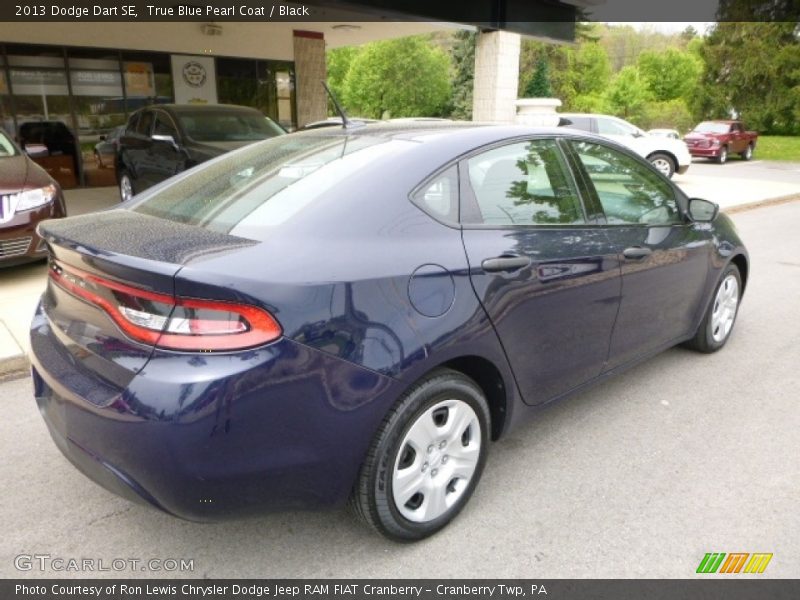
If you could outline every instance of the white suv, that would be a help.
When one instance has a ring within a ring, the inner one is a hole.
[[[691,163],[691,156],[687,146],[683,141],[660,136],[651,135],[623,120],[616,117],[605,115],[573,113],[560,113],[559,125],[589,132],[611,139],[628,147],[647,159],[661,172],[670,179],[674,172],[683,173],[688,169]]]

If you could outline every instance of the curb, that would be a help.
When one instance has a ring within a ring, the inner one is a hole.
[[[30,363],[26,354],[20,354],[6,359],[0,360],[0,382],[10,381],[16,379],[26,377],[30,375]]]
[[[800,200],[800,194],[791,194],[788,195],[751,202],[738,205],[726,209],[722,209],[721,212],[728,214],[733,214],[747,211],[759,208],[787,203]]]

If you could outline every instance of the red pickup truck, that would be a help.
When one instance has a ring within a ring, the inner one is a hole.
[[[726,162],[731,153],[737,153],[745,160],[750,160],[753,155],[758,137],[758,133],[754,131],[746,131],[742,122],[733,120],[703,121],[683,138],[692,156],[711,158],[721,164]]]

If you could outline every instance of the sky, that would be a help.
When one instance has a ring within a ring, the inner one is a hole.
[[[713,22],[657,22],[637,23],[609,22],[608,25],[630,25],[637,29],[644,29],[646,28],[668,34],[675,33],[679,33],[684,30],[687,26],[692,26],[701,34],[705,33],[707,28],[714,24]]]

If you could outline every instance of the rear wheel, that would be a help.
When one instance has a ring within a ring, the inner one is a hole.
[[[746,161],[747,161],[751,160],[753,156],[754,148],[752,143],[750,143],[744,152],[740,153],[741,158]]]
[[[706,353],[714,352],[723,347],[729,338],[736,320],[742,290],[741,279],[738,267],[731,263],[725,270],[721,279],[715,291],[714,297],[694,337],[686,345],[691,348]]]
[[[132,198],[134,194],[133,186],[132,181],[130,175],[126,170],[122,170],[119,177],[119,184],[120,196],[122,203]]]
[[[431,535],[445,526],[460,512],[471,496],[480,478],[488,452],[489,410],[483,393],[471,379],[456,371],[440,369],[420,381],[400,399],[385,418],[374,439],[361,470],[351,498],[351,506],[360,518],[386,537],[400,541],[418,540]]]
[[[657,153],[650,156],[649,160],[654,167],[668,178],[671,178],[676,168],[675,163],[671,157],[662,153]]]
[[[728,150],[727,146],[723,146],[720,150],[720,152],[716,160],[719,164],[723,164],[727,161],[728,155]]]

